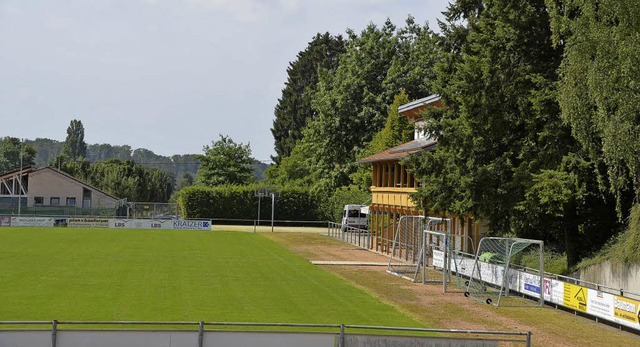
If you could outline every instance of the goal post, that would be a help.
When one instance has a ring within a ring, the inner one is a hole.
[[[424,216],[412,216],[406,215],[399,218],[395,234],[392,242],[387,271],[389,273],[411,281],[415,282],[417,271],[417,264],[422,257],[423,233],[425,225]]]
[[[455,244],[460,243],[461,235],[456,235],[456,242],[452,241],[453,220],[449,218],[414,216],[402,216],[399,220],[396,232],[393,239],[387,272],[394,275],[414,282],[443,284],[443,292],[447,292],[447,286],[451,281],[452,272],[451,267],[458,268],[458,262],[455,255]]]
[[[539,294],[539,306],[544,306],[544,241],[516,238],[492,237],[485,237],[480,240],[465,295],[475,300],[496,306],[499,306],[503,297],[509,297],[510,290],[519,290],[522,285],[521,273],[514,268],[514,257],[525,250],[537,248],[539,256],[539,273],[537,287]]]

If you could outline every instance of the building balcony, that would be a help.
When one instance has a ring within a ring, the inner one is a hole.
[[[412,187],[411,188],[405,187],[371,187],[370,189],[372,193],[372,204],[377,205],[395,206],[398,207],[415,208],[416,204],[410,199],[409,194],[416,192],[417,189]]]

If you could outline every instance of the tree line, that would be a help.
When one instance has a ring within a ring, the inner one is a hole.
[[[368,168],[357,165],[357,159],[411,139],[411,127],[396,113],[399,104],[437,93],[446,107],[424,112],[425,132],[438,140],[437,150],[410,157],[403,162],[422,184],[412,199],[433,213],[475,217],[488,223],[489,235],[507,235],[544,240],[550,249],[566,254],[571,267],[623,230],[631,213],[640,214],[637,203],[640,192],[640,54],[640,9],[633,0],[455,0],[448,6],[437,32],[409,17],[400,29],[387,20],[381,27],[371,24],[359,33],[348,29],[347,37],[317,34],[289,66],[287,81],[275,110],[272,132],[275,140],[275,164],[266,173],[271,184],[303,186],[330,195],[345,187],[366,191],[370,183]]]
[[[160,156],[147,149],[132,150],[130,146],[114,146],[107,144],[87,145],[84,139],[84,128],[81,121],[73,119],[70,123],[65,141],[61,142],[49,139],[23,140],[13,137],[0,137],[0,173],[19,169],[22,162],[22,167],[33,166],[39,167],[52,166],[104,191],[117,197],[139,202],[167,202],[176,198],[172,195],[183,188],[194,185],[203,185],[248,184],[256,181],[262,176],[267,164],[263,164],[252,158],[249,144],[235,143],[229,136],[220,135],[220,139],[202,147],[204,154],[175,155],[170,157]]]

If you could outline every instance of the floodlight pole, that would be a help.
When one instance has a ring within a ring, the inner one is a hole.
[[[20,146],[20,170],[18,184],[19,193],[18,206],[18,214],[20,217],[21,213],[21,198],[22,188],[23,158],[23,139],[21,139]]]
[[[261,194],[259,193],[257,194],[258,200],[258,210],[257,221],[257,225],[259,225],[260,219],[260,208]],[[254,232],[256,232],[256,224],[254,221]]]

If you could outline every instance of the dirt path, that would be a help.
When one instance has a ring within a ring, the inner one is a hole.
[[[469,330],[518,331],[531,331],[533,346],[640,346],[640,336],[619,330],[583,317],[547,306],[542,308],[538,307],[508,306],[497,307],[479,303],[466,297],[460,292],[443,293],[442,285],[426,285],[412,282],[387,274],[384,266],[317,265],[346,279],[375,296],[413,317],[427,327],[436,328]],[[355,247],[319,234],[301,233],[265,233],[264,235],[309,260],[377,262],[386,262],[387,256]]]

